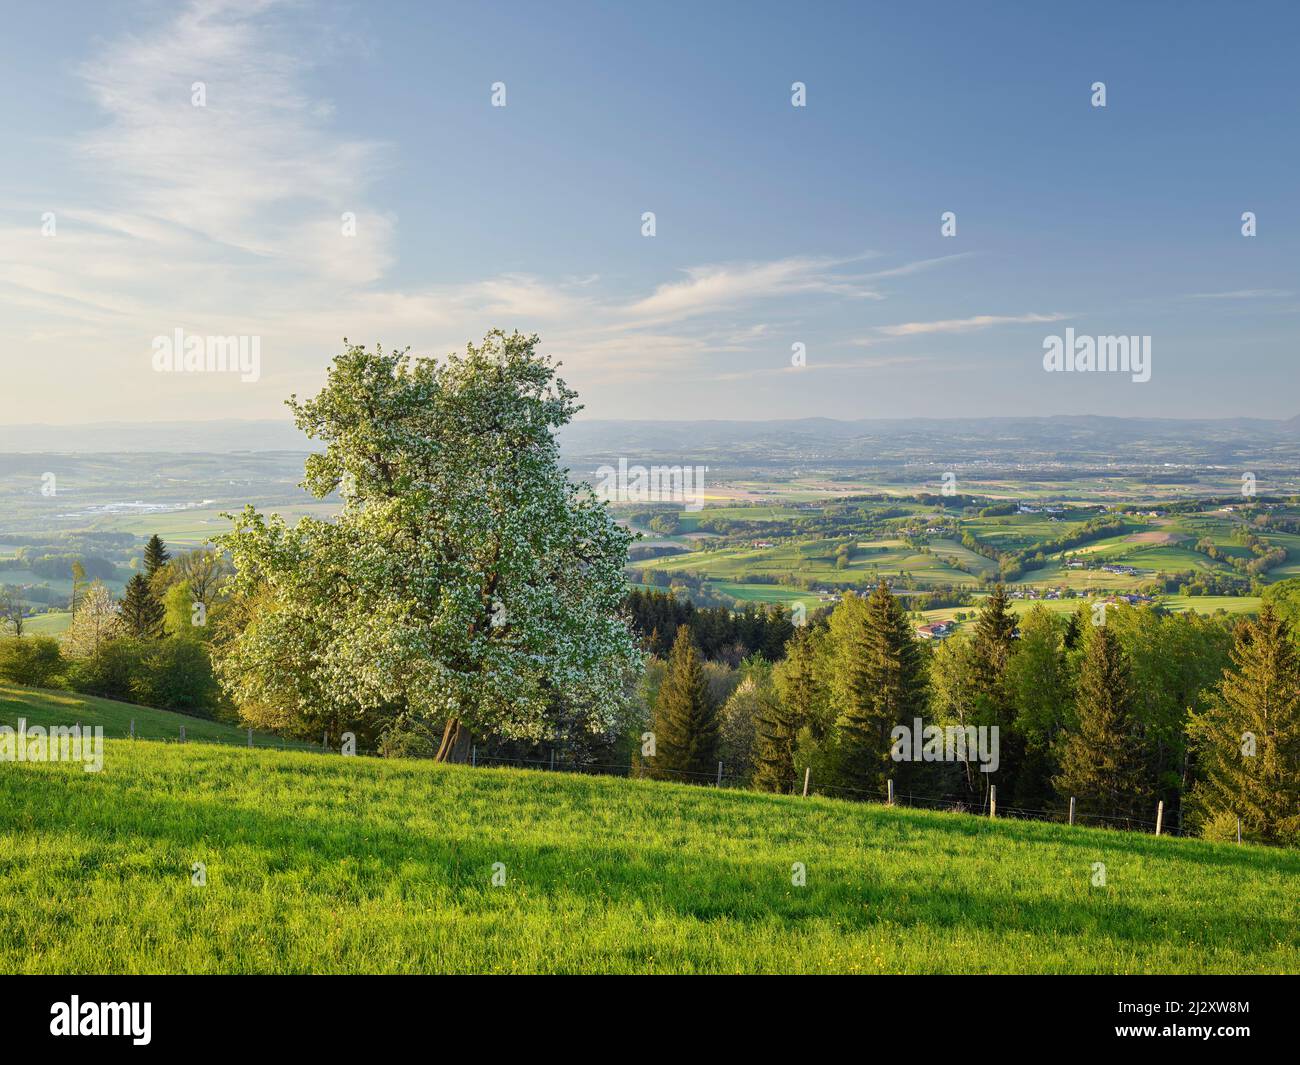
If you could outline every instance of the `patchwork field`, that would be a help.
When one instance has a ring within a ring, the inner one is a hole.
[[[742,582],[746,575],[780,576],[787,574],[831,584],[854,585],[872,579],[874,575],[907,575],[922,584],[978,584],[978,578],[944,564],[944,558],[960,558],[986,572],[993,564],[951,541],[926,554],[898,539],[854,542],[844,566],[837,565],[837,542],[822,540],[783,540],[769,547],[720,547],[633,563],[635,568],[679,572],[702,573],[721,582]]]
[[[1170,595],[1159,598],[1159,605],[1174,612],[1192,611],[1200,614],[1211,615],[1221,611],[1231,614],[1253,614],[1259,611],[1262,601],[1259,597],[1241,596],[1192,596]],[[1091,599],[1078,597],[1065,599],[1011,600],[1010,609],[1018,615],[1023,615],[1037,605],[1041,605],[1052,613],[1069,614],[1090,603]],[[979,607],[983,597],[979,597],[974,606],[940,608],[920,612],[926,622],[954,621],[959,613],[970,617]]]

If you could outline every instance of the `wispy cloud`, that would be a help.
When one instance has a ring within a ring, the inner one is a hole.
[[[1194,300],[1241,300],[1287,298],[1293,294],[1291,291],[1278,289],[1244,289],[1220,292],[1187,294],[1182,298]]]
[[[873,280],[903,276],[908,276],[948,263],[959,261],[970,257],[976,253],[970,252],[965,252],[915,261],[865,275],[863,280]]]
[[[628,306],[626,315],[630,320],[669,322],[728,309],[750,302],[810,294],[834,295],[860,299],[882,299],[879,293],[863,285],[862,279],[840,273],[842,267],[861,258],[839,259],[796,256],[772,261],[706,265],[686,268],[686,279],[661,285],[651,295]]]
[[[200,0],[157,34],[120,40],[81,68],[81,77],[109,120],[79,146],[82,153],[116,188],[119,201],[143,217],[170,224],[219,244],[334,276],[337,262],[348,262],[351,280],[373,280],[385,266],[389,219],[369,217],[346,255],[319,256],[322,243],[338,236],[340,213],[364,211],[364,188],[377,176],[385,154],[382,144],[337,135],[330,125],[330,105],[300,88],[311,61],[277,27],[274,16],[279,4],[264,0]],[[204,106],[194,106],[191,83],[203,82]],[[304,235],[304,222],[315,227]]]
[[[921,322],[912,322],[879,327],[879,332],[887,336],[896,337],[941,333],[952,334],[973,332],[1001,325],[1048,323],[1068,319],[1070,315],[1058,313],[1042,314],[1029,313],[1017,315],[980,315],[966,318]]]
[[[678,275],[634,290],[593,273],[558,278],[520,270],[435,284],[396,276],[398,219],[378,198],[374,185],[396,150],[341,127],[330,103],[310,90],[312,71],[330,58],[324,40],[304,39],[300,4],[276,0],[198,0],[152,29],[105,42],[99,53],[76,68],[82,86],[103,117],[99,126],[66,142],[69,159],[85,176],[81,202],[16,206],[0,214],[0,339],[9,344],[58,345],[59,360],[32,359],[25,387],[29,393],[54,394],[74,363],[87,396],[128,396],[146,412],[182,399],[192,406],[172,413],[211,417],[235,399],[249,410],[248,389],[226,379],[182,380],[151,373],[150,340],[180,327],[193,334],[255,334],[263,336],[262,413],[276,408],[287,391],[304,391],[342,339],[409,345],[424,355],[451,351],[493,327],[537,329],[578,385],[636,386],[667,377],[725,381],[784,372],[792,339],[809,339],[831,313],[853,318],[893,294],[909,278],[967,257],[967,253],[890,264],[878,251],[847,255],[798,254],[685,266]],[[812,371],[853,373],[903,364],[899,358],[847,361],[824,342]],[[34,222],[49,205],[57,209],[57,237],[45,237]],[[204,82],[205,106],[193,106],[191,84]],[[355,234],[345,233],[343,214],[355,215]]]

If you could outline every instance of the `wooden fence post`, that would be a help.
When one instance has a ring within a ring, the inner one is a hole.
[[[247,731],[247,744],[250,749],[253,745],[253,731],[251,727]]]
[[[894,782],[893,778],[889,778],[887,782],[887,805],[892,806],[894,805]]]
[[[805,771],[805,776],[803,788],[803,797],[807,797],[809,790],[811,768],[808,766]]]
[[[717,778],[716,786],[720,788],[722,786],[723,768],[723,763],[720,759],[718,763]]]
[[[182,723],[180,726],[180,742],[184,743],[186,739],[185,731],[185,727]]]
[[[130,738],[135,739],[135,720],[133,717],[130,721]]]
[[[990,785],[990,796],[989,815],[991,819],[996,817],[996,785]]]
[[[1237,844],[1240,845],[1241,841],[1241,821],[1239,815],[1236,819],[1237,823],[1237,833],[1236,831]]]
[[[1075,797],[1071,795],[1069,802],[1069,825],[1073,826],[1075,822]]]
[[[476,745],[472,745],[471,763],[472,767],[476,767]]]
[[[1155,834],[1157,837],[1161,835],[1163,819],[1163,800],[1159,800],[1158,803],[1156,818],[1156,827]]]

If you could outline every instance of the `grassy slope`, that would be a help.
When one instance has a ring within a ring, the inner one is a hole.
[[[130,722],[135,720],[135,734],[139,739],[179,740],[179,727],[185,725],[187,741],[247,744],[247,730],[235,726],[136,705],[69,692],[50,691],[19,687],[0,679],[0,724],[15,727],[20,718],[25,718],[29,725],[74,724],[103,727],[105,739],[124,738],[130,736]],[[296,741],[283,741],[277,736],[254,731],[253,740],[254,746],[274,746],[311,747]]]
[[[24,622],[25,632],[35,635],[58,636],[67,630],[71,623],[71,613],[64,611],[37,615],[27,618]]]
[[[0,972],[528,971],[1296,971],[1300,966],[1300,854],[1033,823],[990,822],[966,816],[616,779],[222,747],[113,740],[98,775],[64,764],[0,764]],[[9,692],[4,713],[20,706],[30,719],[44,695]],[[206,863],[207,887],[190,885],[192,862]],[[807,865],[807,887],[791,886],[793,862]],[[1091,886],[1094,862],[1107,864],[1107,887]],[[490,885],[496,862],[505,863],[506,885]]]

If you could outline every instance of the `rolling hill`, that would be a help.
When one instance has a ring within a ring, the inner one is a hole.
[[[605,777],[440,765],[244,747],[242,731],[184,718],[196,736],[233,743],[175,743],[177,716],[79,696],[0,688],[0,721],[99,722],[115,737],[132,715],[144,740],[108,739],[102,773],[66,764],[0,764],[0,972],[257,972],[1280,972],[1300,970],[1300,853],[1107,831]],[[791,882],[795,862],[806,870],[806,886]]]

